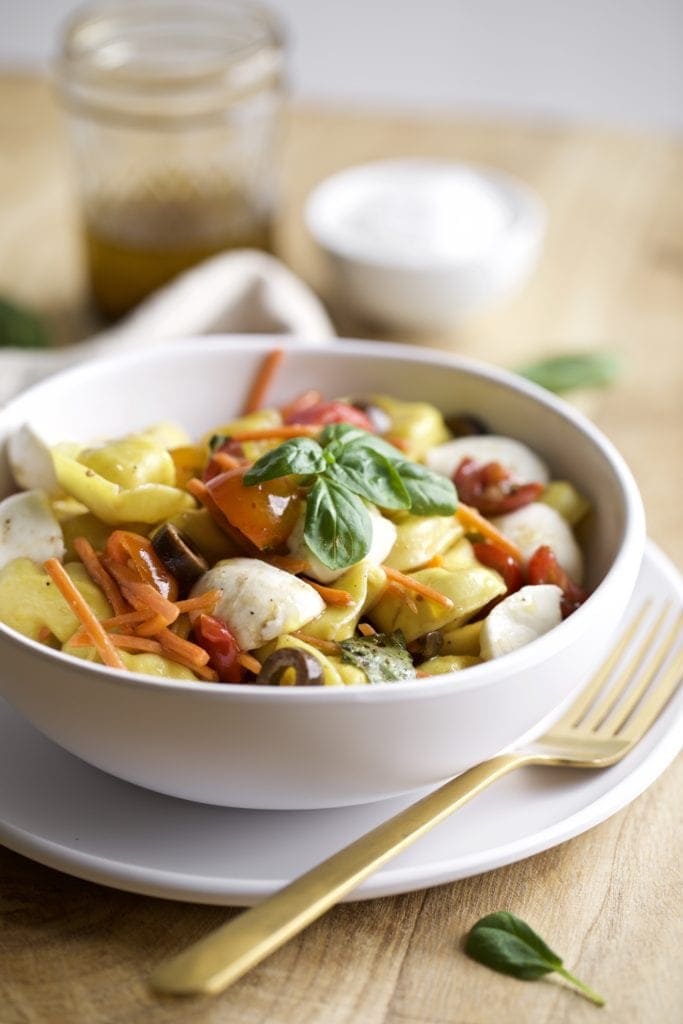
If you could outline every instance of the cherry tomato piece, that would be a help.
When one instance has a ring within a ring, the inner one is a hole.
[[[178,596],[178,584],[174,577],[166,568],[156,553],[150,540],[143,536],[130,531],[116,530],[108,537],[105,549],[106,557],[133,570],[140,582],[151,584],[164,597],[174,602]]]
[[[354,406],[341,401],[336,400],[328,402],[319,402],[291,411],[285,419],[285,423],[298,424],[317,424],[324,425],[340,423],[347,423],[365,430],[374,434],[373,423],[366,413]]]
[[[588,593],[575,582],[571,578],[559,563],[552,549],[546,545],[542,545],[536,550],[529,560],[527,568],[527,575],[529,584],[555,584],[564,592],[561,604],[564,619],[580,606],[588,597]]]
[[[508,594],[513,593],[521,588],[523,584],[523,572],[519,562],[509,554],[491,542],[475,542],[473,548],[476,558],[482,564],[498,572],[502,577],[506,585]]]
[[[227,624],[222,620],[207,614],[201,614],[196,619],[193,626],[194,642],[209,653],[209,666],[215,670],[221,682],[236,683],[242,682],[245,674],[245,670],[238,660],[240,649],[237,642]]]
[[[536,500],[543,491],[543,484],[536,482],[517,484],[509,470],[499,462],[480,463],[469,457],[464,457],[453,474],[453,480],[459,496],[463,502],[476,508],[483,514],[489,516],[499,515],[516,510]]]
[[[284,543],[295,525],[301,506],[301,501],[296,486],[290,478],[285,477],[252,486],[244,486],[243,478],[250,466],[242,466],[216,475],[205,483],[211,501],[233,530],[237,531],[259,550],[278,548]]]

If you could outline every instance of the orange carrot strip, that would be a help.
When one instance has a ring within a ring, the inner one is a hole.
[[[128,606],[116,582],[105,568],[96,551],[85,537],[77,537],[74,541],[74,548],[90,577],[101,589],[116,615],[122,614],[128,610]]]
[[[308,578],[304,581],[321,595],[326,604],[338,606],[347,606],[353,603],[353,598],[351,594],[341,589],[324,586]]]
[[[230,454],[227,452],[217,451],[212,456],[212,462],[219,466],[224,471],[235,469],[243,465],[243,461]]]
[[[361,634],[361,635],[366,637],[376,635],[376,631],[372,625],[368,623],[358,623],[358,630]]]
[[[205,649],[191,642],[186,640],[169,630],[165,629],[157,634],[156,638],[164,651],[184,657],[191,665],[203,666],[207,664],[209,660],[209,654]]]
[[[329,641],[307,634],[300,630],[290,633],[293,637],[297,638],[327,654],[335,655],[339,654],[340,650],[339,644],[333,641]]]
[[[294,575],[300,574],[307,568],[308,564],[305,560],[299,559],[290,555],[271,555],[266,559],[270,564],[285,571],[289,572]]]
[[[180,613],[186,613],[194,611],[207,610],[213,609],[221,596],[221,591],[215,588],[195,597],[177,601],[175,603]]]
[[[85,629],[105,664],[112,667],[125,669],[125,664],[116,650],[105,630],[58,560],[53,557],[44,562],[44,568]]]
[[[230,435],[231,440],[238,442],[277,439],[286,439],[298,437],[316,437],[323,428],[319,425],[305,425],[287,425],[258,428],[236,432]]]
[[[382,566],[388,578],[406,589],[413,591],[425,598],[446,608],[452,608],[453,604],[452,600],[431,587],[411,577],[385,565]]]
[[[113,645],[121,648],[161,654],[161,645],[156,641],[152,639],[135,635],[121,634],[113,634],[109,637]],[[72,646],[79,647],[92,646],[92,640],[86,633],[80,632],[72,637],[69,642]]]
[[[413,614],[416,614],[418,610],[415,601],[409,592],[399,584],[395,582],[389,582],[386,588],[386,592],[393,594],[406,605]]]
[[[457,507],[455,515],[466,532],[481,534],[488,540],[523,565],[525,561],[524,555],[517,545],[506,537],[476,509],[460,502]]]
[[[142,582],[135,578],[135,574],[126,567],[110,561],[108,564],[108,568],[119,584],[124,595],[131,605],[138,610],[146,609],[149,613],[162,616],[167,626],[175,621],[180,613],[176,605],[165,597],[151,584]]]
[[[261,664],[256,658],[246,652],[242,652],[237,657],[238,662],[245,668],[256,675],[260,674],[261,668]]]
[[[186,490],[202,504],[206,504],[207,501],[208,489],[204,483],[198,477],[193,477],[186,483]]]
[[[284,358],[284,348],[275,348],[264,358],[251,387],[242,414],[249,414],[262,408],[267,393],[278,369]]]
[[[437,568],[443,566],[443,556],[439,554],[432,556],[432,558],[426,563],[426,567],[433,568]]]

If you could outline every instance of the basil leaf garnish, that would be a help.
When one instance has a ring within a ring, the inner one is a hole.
[[[317,474],[323,472],[327,466],[320,444],[309,438],[302,437],[288,440],[265,454],[249,469],[244,478],[245,485],[250,486],[290,474],[303,475]]]
[[[503,911],[487,915],[476,923],[468,934],[464,948],[468,956],[498,972],[510,975],[522,980],[535,980],[551,972],[558,973],[571,983],[587,998],[599,1006],[604,1005],[604,999],[574,976],[564,967],[562,959],[554,953],[529,925],[511,913]]]
[[[402,482],[410,497],[410,511],[416,515],[449,515],[454,513],[457,506],[457,496],[455,488],[451,480],[428,469],[422,465],[405,459],[395,464]]]
[[[456,510],[457,496],[452,481],[408,459],[383,439],[350,424],[331,424],[321,430],[319,443],[307,437],[296,437],[286,441],[257,460],[244,476],[244,483],[248,486],[291,474],[310,478],[301,482],[303,487],[313,486],[308,495],[304,535],[310,549],[328,568],[346,568],[365,557],[369,549],[372,536],[372,526],[364,500],[388,510],[409,510],[416,515],[450,515]]]
[[[362,501],[325,477],[319,476],[307,498],[304,537],[311,552],[326,566],[331,569],[345,568],[363,559],[370,549],[372,537],[372,527],[369,514]]]
[[[391,634],[380,634],[344,640],[340,642],[342,661],[356,666],[364,671],[369,683],[401,680],[415,677],[415,670],[402,633],[398,631]]]
[[[517,372],[526,378],[555,393],[561,393],[577,389],[603,387],[610,385],[617,378],[620,368],[619,360],[613,354],[596,352],[560,355],[543,359],[518,368]]]
[[[327,475],[340,485],[381,507],[387,509],[404,510],[411,507],[411,499],[395,466],[379,453],[354,442],[343,448],[338,457],[327,469]]]

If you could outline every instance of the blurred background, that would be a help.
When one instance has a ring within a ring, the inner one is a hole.
[[[431,0],[271,0],[269,7],[280,14],[286,25],[290,44],[290,74],[295,98],[307,101],[366,106],[459,111],[474,115],[489,114],[548,119],[557,117],[628,128],[683,131],[683,2],[674,0]],[[3,28],[0,37],[0,63],[22,67],[46,66],[54,52],[60,23],[78,5],[71,0],[0,0]]]

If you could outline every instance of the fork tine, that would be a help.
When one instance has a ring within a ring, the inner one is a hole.
[[[664,706],[676,690],[683,677],[683,649],[679,650],[671,661],[660,671],[666,657],[681,634],[683,623],[683,614],[680,614],[659,648],[654,654],[644,673],[643,679],[618,709],[609,725],[612,732],[622,738],[636,742],[650,726]],[[661,677],[648,694],[651,680],[654,680],[659,672]]]
[[[585,730],[597,730],[602,724],[628,687],[646,656],[653,646],[671,607],[669,602],[663,608],[633,654],[629,656],[625,665],[613,683],[580,724],[581,728]],[[644,682],[642,693],[657,669],[655,665],[650,675]],[[665,650],[660,657],[664,658]]]
[[[647,599],[612,650],[589,683],[581,692],[578,697],[557,723],[555,727],[574,727],[581,721],[605,683],[610,674],[618,662],[652,604],[652,599]]]

